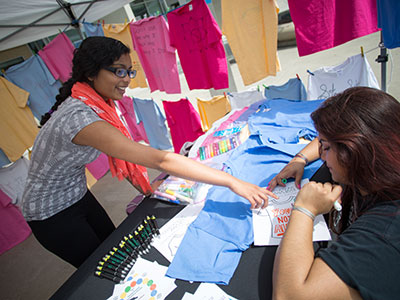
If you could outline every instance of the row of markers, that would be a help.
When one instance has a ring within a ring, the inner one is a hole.
[[[239,146],[240,145],[240,141],[238,137],[239,136],[234,136],[230,138],[229,138],[203,146],[199,147],[199,151],[198,149],[200,160],[204,160],[227,152]]]
[[[151,216],[147,216],[139,226],[129,234],[124,236],[119,243],[118,246],[113,247],[99,262],[95,272],[95,275],[99,277],[109,279],[116,283],[122,283],[138,257],[149,252],[151,242],[153,237],[160,234],[159,228],[155,216]]]

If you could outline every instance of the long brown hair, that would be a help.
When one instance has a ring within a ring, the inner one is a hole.
[[[311,116],[317,131],[325,136],[331,145],[336,149],[338,162],[345,168],[348,184],[343,187],[342,201],[343,207],[341,220],[337,228],[332,228],[338,233],[343,232],[352,221],[376,203],[400,199],[400,103],[390,95],[382,91],[366,87],[354,87],[327,99]],[[331,220],[337,217],[335,211],[331,216]],[[367,195],[361,197],[360,191]]]

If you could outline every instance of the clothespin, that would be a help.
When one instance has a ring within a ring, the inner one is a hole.
[[[99,21],[98,19],[97,24],[100,25],[100,20]]]
[[[223,92],[224,97],[227,98],[227,96],[226,92]]]
[[[124,23],[125,26],[127,23],[127,18],[125,18]]]
[[[267,85],[263,84],[263,85],[265,89],[269,89],[269,87]]]
[[[257,85],[257,91],[260,91],[260,87],[261,86]]]
[[[361,53],[362,57],[364,57],[364,53],[363,46],[359,47],[361,48]]]
[[[298,74],[296,72],[296,75],[297,79],[301,81],[301,80]]]
[[[58,27],[59,34],[63,33],[62,32]]]
[[[102,21],[102,24],[104,27],[105,23],[104,18]]]
[[[307,69],[307,71],[310,75],[314,76],[314,72],[313,74],[310,70]]]

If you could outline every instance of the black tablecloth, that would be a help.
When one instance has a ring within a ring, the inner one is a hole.
[[[151,198],[146,198],[121,224],[96,250],[85,262],[65,283],[50,299],[55,300],[65,299],[76,300],[106,299],[112,295],[114,284],[112,281],[95,276],[94,272],[99,261],[113,246],[117,245],[120,240],[138,226],[147,215],[155,215],[159,226],[161,227],[185,207]],[[272,275],[273,263],[277,246],[256,247],[252,246],[243,253],[240,262],[233,276],[230,281],[229,285],[219,285],[224,291],[235,298],[247,300],[271,299],[272,293]],[[172,300],[177,300],[182,298],[185,292],[194,293],[200,283],[191,283],[180,280],[176,280],[177,288],[165,299]],[[168,266],[169,263],[153,246],[149,253],[143,256],[143,258],[152,261],[156,261],[162,265]],[[311,179],[324,182],[330,180],[330,175],[326,168],[322,166]]]

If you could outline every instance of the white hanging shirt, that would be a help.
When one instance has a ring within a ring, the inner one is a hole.
[[[340,65],[320,68],[312,72],[314,75],[309,74],[308,83],[307,100],[326,99],[339,93],[351,87],[358,86],[365,86],[379,89],[380,88],[377,80],[365,56],[363,57],[360,53],[349,58]]]

